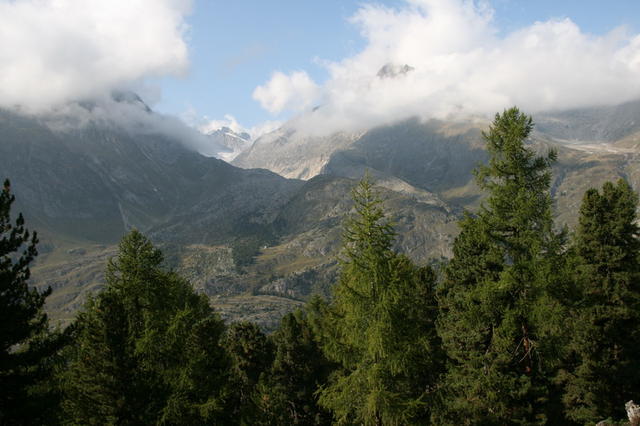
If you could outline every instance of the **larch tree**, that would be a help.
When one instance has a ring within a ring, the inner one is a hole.
[[[433,274],[416,267],[409,259],[392,251],[394,231],[382,208],[382,201],[366,175],[353,191],[356,212],[346,221],[339,281],[334,288],[333,299],[326,311],[322,340],[323,353],[339,366],[320,393],[320,404],[331,411],[339,423],[355,423],[371,425],[390,425],[420,422],[428,418],[436,380],[440,372],[439,341],[435,332],[435,307]]]

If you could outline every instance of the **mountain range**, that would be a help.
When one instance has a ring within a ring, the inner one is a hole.
[[[462,211],[476,209],[483,198],[473,180],[472,170],[487,157],[481,137],[488,120],[444,121],[412,119],[359,132],[341,132],[321,137],[308,136],[287,125],[252,142],[249,137],[224,128],[198,139],[232,163],[201,154],[184,141],[192,136],[188,129],[172,130],[154,125],[157,115],[133,95],[114,97],[115,104],[130,108],[149,125],[141,126],[90,113],[95,106],[86,104],[75,106],[90,117],[77,123],[72,114],[54,118],[0,110],[0,173],[10,179],[17,198],[16,209],[24,212],[29,227],[40,231],[40,255],[33,269],[33,284],[54,288],[47,306],[53,318],[67,323],[89,294],[102,286],[105,261],[115,253],[117,241],[129,228],[139,228],[165,251],[167,265],[178,270],[207,295],[226,319],[251,319],[271,330],[281,316],[315,293],[327,295],[337,273],[342,219],[351,211],[350,190],[367,169],[374,176],[398,233],[396,248],[422,264],[448,259]],[[622,176],[640,188],[640,101],[622,105],[538,114],[531,145],[540,150],[556,149],[559,153],[552,190],[556,205],[557,225],[573,224],[584,190]]]

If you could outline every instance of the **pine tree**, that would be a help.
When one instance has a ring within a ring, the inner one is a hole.
[[[55,361],[55,355],[64,343],[64,334],[50,332],[48,320],[43,308],[46,298],[51,292],[50,288],[42,292],[29,287],[30,265],[37,255],[36,245],[38,241],[36,233],[30,233],[25,227],[23,217],[20,213],[13,224],[11,218],[11,206],[15,199],[10,190],[10,184],[7,179],[0,194],[0,424],[15,424],[48,423],[51,419],[53,407],[56,403],[55,390],[50,382],[43,385],[50,378]]]
[[[354,190],[355,215],[346,221],[340,279],[334,289],[333,300],[324,319],[322,345],[326,356],[340,366],[320,393],[320,404],[333,411],[338,423],[401,424],[420,421],[428,417],[435,378],[440,372],[438,339],[434,332],[435,308],[431,280],[434,276],[415,267],[405,256],[397,255],[392,249],[394,231],[383,211],[381,201],[367,175]]]
[[[331,424],[332,415],[318,405],[316,392],[320,386],[326,383],[333,366],[324,356],[302,311],[290,313],[283,318],[279,327],[272,337],[275,349],[275,356],[273,364],[267,374],[263,376],[260,382],[260,401],[263,424],[282,425],[318,425]]]
[[[205,296],[196,294],[188,282],[175,274],[162,268],[162,253],[135,229],[121,240],[118,256],[109,262],[106,275],[107,288],[88,302],[77,318],[74,346],[68,352],[68,365],[62,376],[65,393],[64,408],[68,424],[198,424],[215,422],[225,418],[225,402],[227,387],[228,361],[220,342],[224,329],[223,323],[210,307]]]
[[[489,131],[483,134],[490,156],[489,164],[481,167],[476,171],[477,182],[489,195],[476,216],[468,215],[460,222],[461,232],[454,242],[454,256],[445,272],[445,279],[439,291],[441,311],[438,328],[451,363],[445,380],[450,394],[445,398],[447,406],[438,421],[462,424],[530,424],[550,421],[551,376],[558,356],[560,327],[563,310],[554,296],[562,283],[556,272],[561,261],[559,254],[563,241],[562,236],[554,233],[549,190],[551,176],[550,167],[557,155],[552,151],[545,156],[538,156],[523,144],[533,128],[532,119],[514,108],[497,115]]]
[[[640,266],[640,244],[636,212],[638,198],[626,181],[620,180],[615,185],[610,182],[605,183],[601,193],[594,189],[587,190],[583,199],[573,249],[575,256],[575,276],[580,295],[574,308],[572,339],[570,343],[573,359],[573,366],[565,378],[566,388],[564,399],[569,417],[582,424],[598,421],[608,417],[623,417],[624,413],[621,409],[626,401],[637,398],[640,391]]]

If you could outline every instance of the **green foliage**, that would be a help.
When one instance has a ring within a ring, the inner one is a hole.
[[[231,245],[233,260],[239,273],[243,272],[244,268],[254,263],[256,257],[260,252],[263,246],[273,244],[276,240],[276,234],[272,228],[263,224],[256,223],[246,220],[240,220],[237,218],[239,223],[234,231],[235,239]]]
[[[106,274],[107,288],[96,297],[90,300],[76,320],[75,343],[68,351],[68,366],[62,374],[65,397],[63,405],[67,424],[200,424],[220,420],[226,414],[224,410],[228,361],[219,341],[224,331],[223,323],[209,306],[206,298],[195,293],[189,283],[178,276],[161,268],[162,255],[142,234],[134,230],[121,241],[118,256],[109,262]]]
[[[467,214],[460,224],[461,232],[454,244],[454,256],[445,271],[445,279],[439,290],[440,309],[439,332],[451,362],[447,375],[446,407],[440,415],[440,421],[461,424],[532,424],[559,421],[554,410],[551,376],[557,363],[560,342],[563,308],[553,296],[559,292],[563,282],[557,271],[562,270],[562,258],[559,254],[564,237],[553,232],[549,189],[551,176],[550,167],[556,156],[554,152],[539,157],[523,144],[533,127],[531,118],[513,108],[497,115],[489,131],[483,134],[490,154],[489,164],[479,168],[476,173],[478,185],[490,194],[475,218]]]
[[[267,337],[256,324],[248,322],[230,324],[223,342],[231,360],[231,384],[233,391],[231,403],[232,417],[237,424],[248,425],[255,424],[256,418],[260,418],[257,387],[261,375],[268,370],[272,362],[273,354],[273,347]]]
[[[255,258],[260,252],[261,248],[265,245],[265,240],[258,236],[236,240],[232,245],[232,254],[234,263],[238,272],[242,272],[243,268],[250,265],[254,262]]]
[[[568,373],[560,376],[566,387],[564,399],[569,417],[580,423],[595,422],[607,417],[619,418],[623,416],[622,403],[637,397],[640,390],[640,327],[640,245],[636,213],[638,197],[623,179],[614,184],[607,181],[600,192],[592,188],[585,193],[580,211],[579,223],[572,248],[574,255],[574,277],[580,294],[573,308],[571,350],[572,360]]]
[[[427,418],[434,384],[440,372],[439,343],[433,329],[436,311],[432,289],[435,276],[431,271],[417,268],[404,256],[398,255],[391,250],[394,234],[393,228],[385,217],[380,199],[367,175],[353,191],[355,215],[346,221],[340,279],[334,290],[334,301],[325,309],[319,306],[325,313],[321,327],[323,349],[327,357],[341,366],[333,373],[327,386],[320,390],[320,404],[333,412],[339,423],[388,424],[402,424]]]
[[[23,424],[38,423],[45,424],[53,421],[54,411],[57,401],[56,387],[50,380],[56,354],[64,343],[65,335],[50,332],[47,317],[43,310],[46,297],[52,292],[50,288],[41,293],[37,289],[29,288],[28,282],[30,275],[29,265],[37,255],[36,245],[38,241],[36,233],[31,234],[25,227],[23,217],[20,213],[13,224],[10,216],[11,206],[15,199],[10,190],[10,184],[7,179],[0,194],[0,424]]]
[[[275,425],[317,425],[330,424],[332,415],[318,405],[316,391],[320,386],[325,384],[334,366],[324,356],[315,338],[312,330],[301,312],[287,314],[282,320],[280,326],[272,337],[275,348],[275,359],[268,373],[261,378],[260,385],[260,401],[263,423]]]

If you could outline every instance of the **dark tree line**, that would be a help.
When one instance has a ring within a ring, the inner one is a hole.
[[[188,282],[163,266],[163,254],[136,230],[123,237],[118,254],[107,266],[105,289],[87,302],[65,332],[51,331],[42,307],[49,293],[28,288],[29,265],[36,255],[37,237],[26,230],[21,215],[12,221],[9,210],[14,199],[7,181],[0,195],[0,425],[44,424],[121,425],[163,424],[316,425],[334,424],[395,425],[420,424],[465,425],[593,424],[604,419],[623,419],[625,401],[640,397],[640,244],[636,213],[638,197],[624,180],[585,192],[576,229],[572,233],[554,228],[550,184],[555,152],[540,155],[525,144],[534,123],[514,107],[497,116],[484,137],[491,160],[476,170],[477,184],[488,196],[478,212],[464,216],[453,249],[454,256],[438,275],[432,268],[419,266],[392,249],[395,234],[371,179],[367,175],[353,191],[354,211],[345,221],[340,276],[329,302],[316,296],[303,309],[285,316],[276,332],[267,336],[253,323],[224,324],[203,295],[196,294]]]

